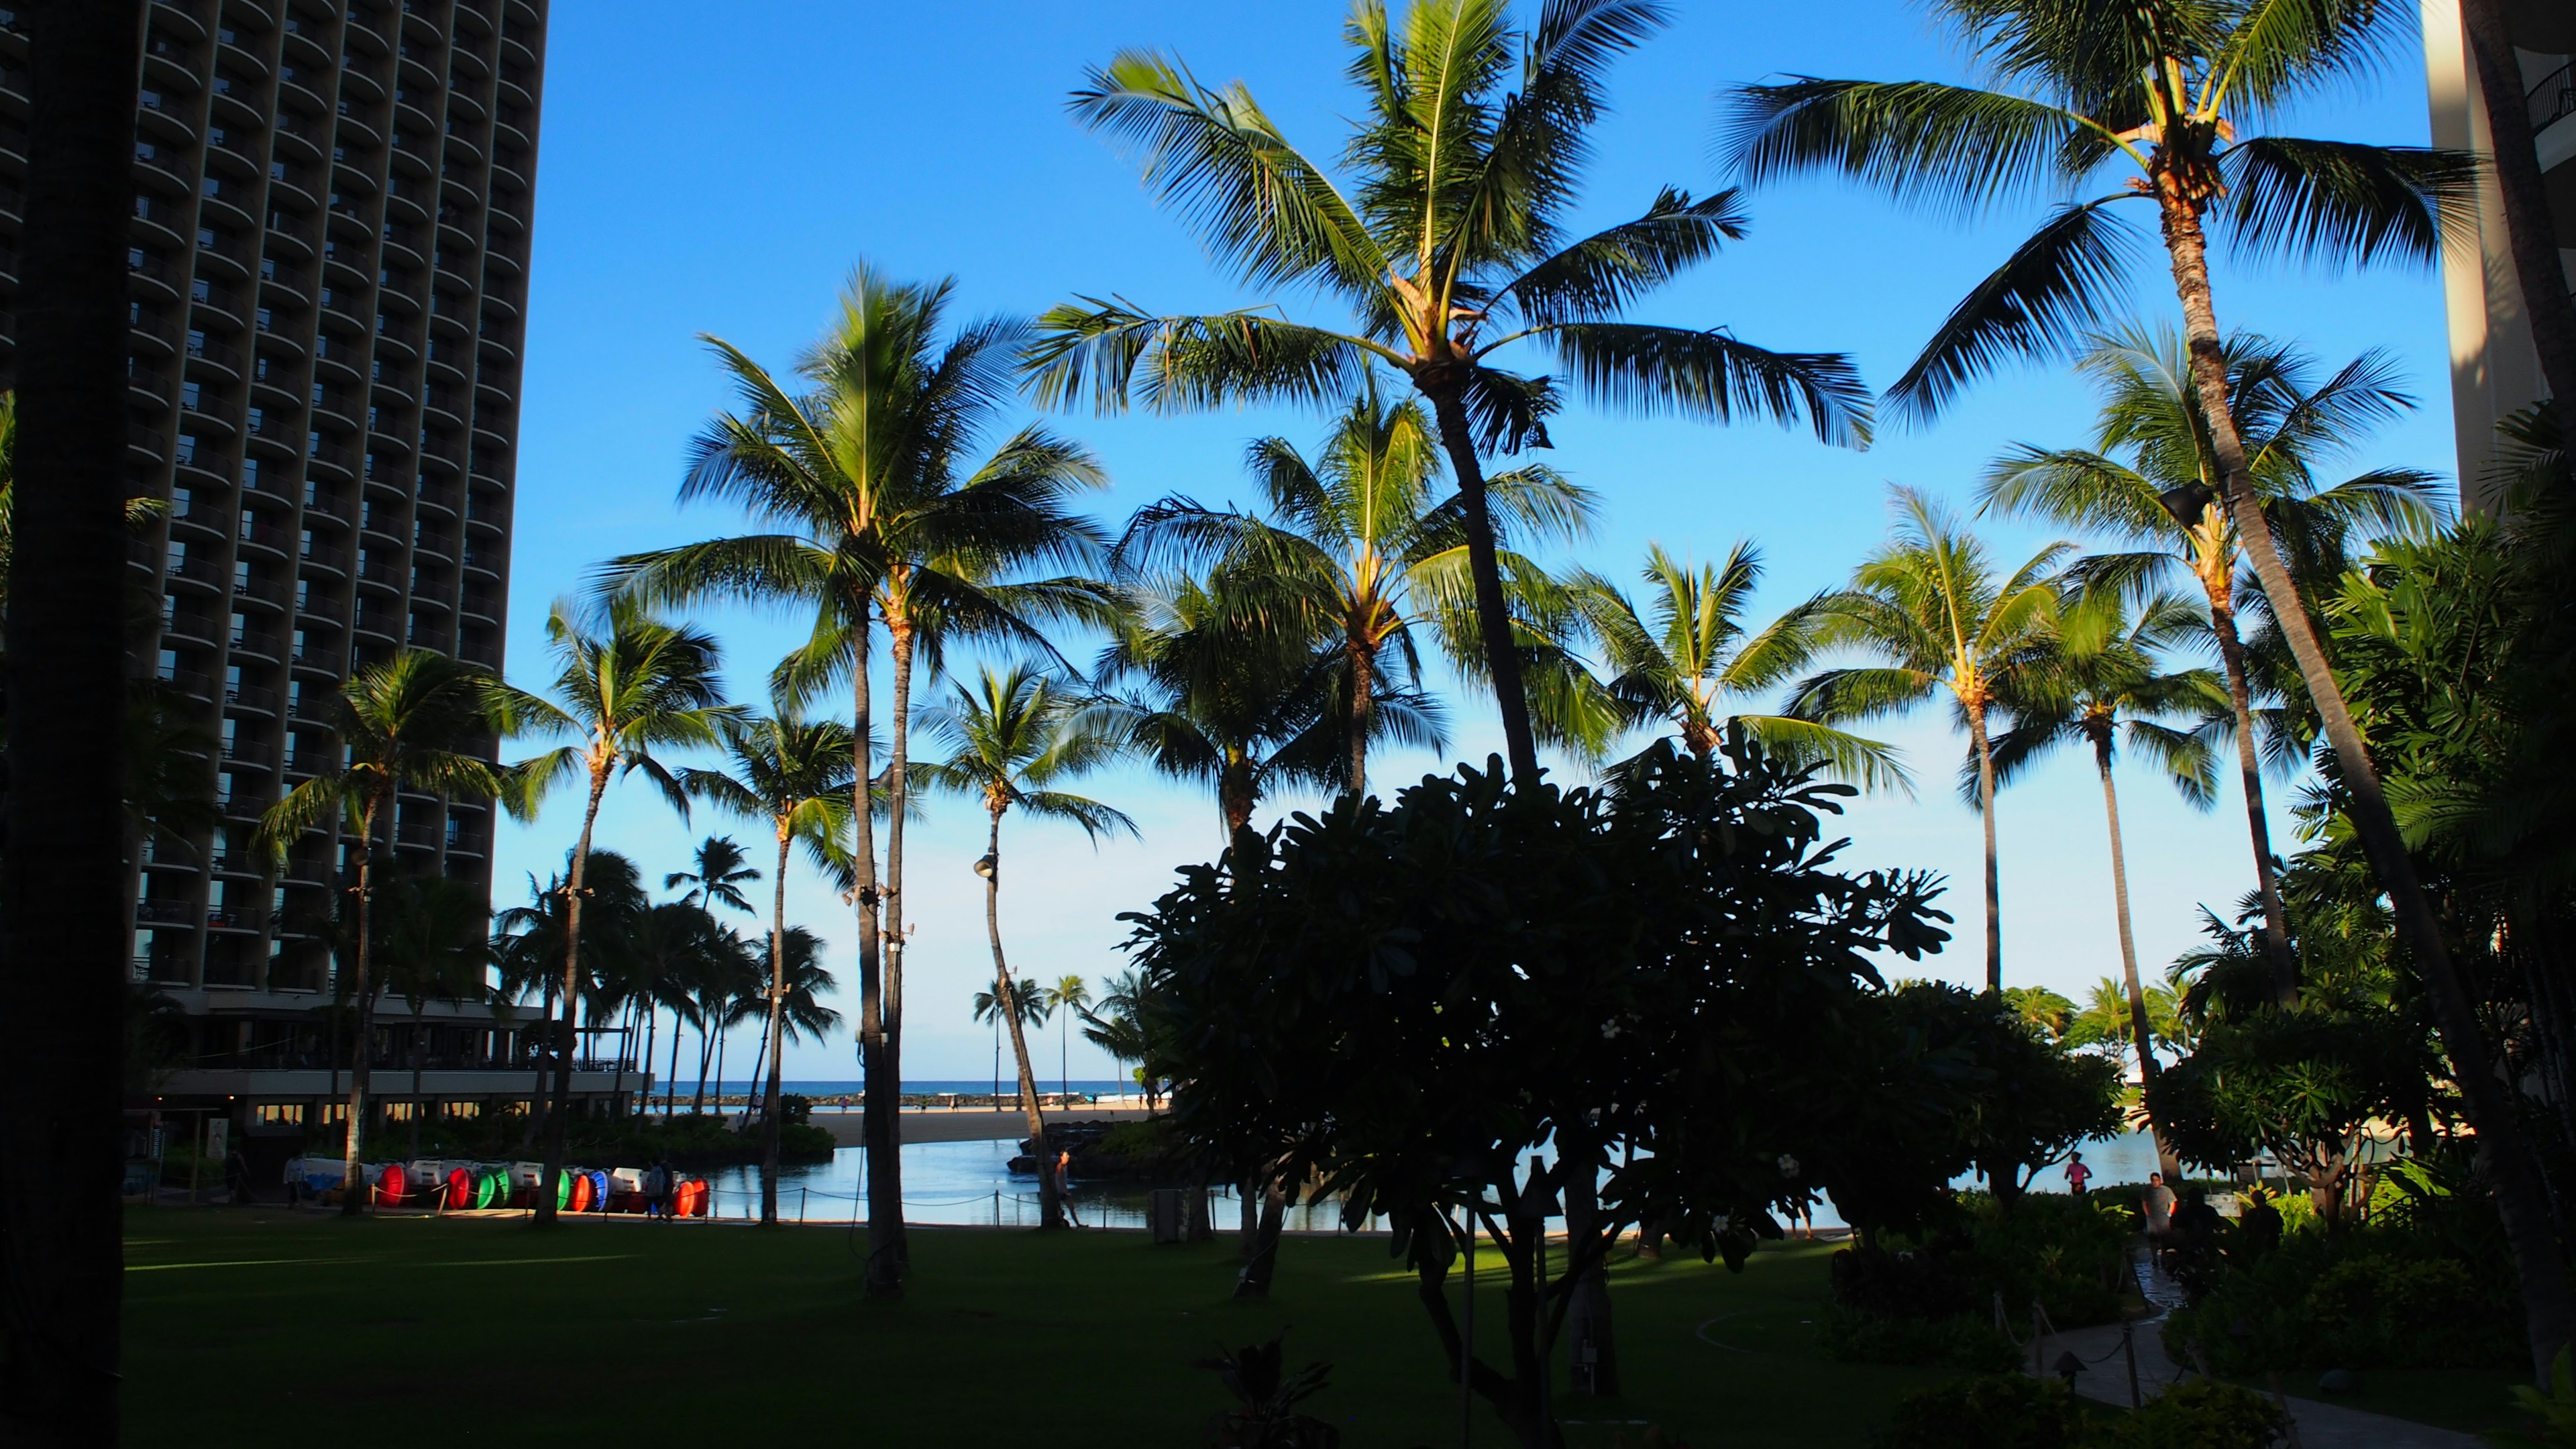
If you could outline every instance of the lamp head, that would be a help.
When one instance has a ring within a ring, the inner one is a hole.
[[[2195,481],[2159,492],[2158,498],[2161,505],[2177,522],[2187,527],[2197,524],[2215,495],[2205,483]]]

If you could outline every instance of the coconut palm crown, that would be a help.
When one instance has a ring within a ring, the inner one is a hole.
[[[1651,543],[1642,576],[1651,591],[1644,615],[1613,581],[1585,570],[1575,573],[1570,592],[1573,606],[1598,645],[1611,676],[1605,687],[1629,727],[1672,727],[1692,754],[1705,759],[1719,746],[1727,717],[1738,718],[1774,755],[1799,762],[1820,761],[1835,773],[1869,788],[1912,789],[1892,747],[1815,722],[1784,715],[1726,711],[1723,702],[1784,686],[1817,656],[1822,600],[1807,600],[1756,631],[1743,621],[1763,568],[1759,549],[1740,539],[1722,564],[1690,566]]]
[[[2017,443],[1990,465],[1982,484],[1983,508],[2077,526],[2142,551],[2111,562],[2111,569],[2153,587],[2178,567],[2199,585],[2229,694],[2239,774],[2277,997],[2296,999],[2296,969],[2275,872],[2258,750],[2256,690],[2242,617],[2269,615],[2259,583],[2247,576],[2235,522],[2216,496],[2219,468],[2182,339],[2172,330],[2125,326],[2097,336],[2077,367],[2094,382],[2101,404],[2091,448],[2050,448]],[[2319,474],[2412,405],[2386,355],[2367,351],[2321,379],[2312,361],[2292,347],[2240,332],[2227,340],[2230,404],[2267,520],[2302,579],[2329,580],[2341,573],[2350,538],[2431,529],[2445,516],[2433,475],[2407,468],[2377,467],[2329,485]],[[2163,500],[2197,496],[2208,500],[2177,514]]]
[[[1359,0],[1344,25],[1357,101],[1338,170],[1294,146],[1242,83],[1207,86],[1176,56],[1127,50],[1092,71],[1068,103],[1077,120],[1131,147],[1148,186],[1189,222],[1216,261],[1249,287],[1308,293],[1340,309],[1304,321],[1269,303],[1212,315],[1159,314],[1122,297],[1085,297],[1043,313],[1028,371],[1041,401],[1175,412],[1266,400],[1330,405],[1356,392],[1373,364],[1401,371],[1428,401],[1457,483],[1480,632],[1516,777],[1535,776],[1536,747],[1478,454],[1545,444],[1545,420],[1563,401],[1553,380],[1507,369],[1506,351],[1525,341],[1550,356],[1591,400],[1633,411],[1808,421],[1828,441],[1865,441],[1868,398],[1849,362],[1837,354],[1767,351],[1724,331],[1626,321],[1632,304],[1745,232],[1735,192],[1698,198],[1667,186],[1632,219],[1581,237],[1569,232],[1611,63],[1665,25],[1668,10],[1647,0],[1550,0],[1529,30],[1514,29],[1505,0],[1417,0],[1396,17],[1378,0]]]
[[[1851,587],[1819,602],[1818,641],[1878,656],[1880,664],[1825,669],[1798,683],[1787,711],[1794,717],[1832,724],[1902,713],[1939,694],[1947,694],[1967,732],[1979,773],[1978,802],[1985,840],[1986,965],[1988,990],[2002,990],[2000,906],[1990,714],[2046,662],[2055,641],[2058,571],[2072,544],[2050,544],[2007,573],[1997,571],[1982,543],[1930,498],[1902,486],[1891,489],[1898,516],[1893,540],[1856,569]]]

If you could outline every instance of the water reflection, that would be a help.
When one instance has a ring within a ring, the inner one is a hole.
[[[1011,1174],[1007,1165],[1019,1149],[1013,1141],[910,1143],[903,1146],[905,1221],[925,1225],[1036,1227],[1038,1186],[1032,1176]],[[864,1151],[858,1147],[841,1148],[828,1163],[784,1166],[780,1178],[780,1213],[789,1221],[845,1223],[864,1220]],[[1077,1182],[1067,1201],[1084,1226],[1144,1229],[1148,1185]],[[2146,1133],[2088,1142],[2082,1148],[2097,1190],[2144,1181],[2155,1168],[2155,1147]],[[715,1217],[757,1218],[760,1193],[759,1168],[751,1165],[710,1174]],[[1284,1224],[1289,1231],[1341,1231],[1337,1202],[1289,1207]],[[1210,1187],[1210,1217],[1221,1232],[1239,1223],[1240,1208],[1232,1188]],[[2036,1191],[2065,1192],[2063,1172],[2054,1166],[2042,1170],[2031,1186]],[[1812,1218],[1817,1227],[1843,1227],[1829,1200],[1819,1204]],[[1962,1187],[1981,1185],[1982,1180],[1970,1174],[1957,1182]]]

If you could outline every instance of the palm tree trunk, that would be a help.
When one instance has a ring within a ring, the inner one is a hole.
[[[2493,152],[2491,159],[2518,285],[2550,395],[2564,419],[2576,401],[2576,298],[2571,298],[2558,253],[2570,239],[2557,237],[2520,68],[2499,0],[2460,0],[2460,14],[2484,106]]]
[[[792,833],[783,819],[778,830],[778,849],[770,948],[769,1000],[763,1050],[767,1071],[764,1095],[761,1219],[763,1225],[776,1225],[780,1146],[784,1005],[785,996],[783,944],[786,887]]]
[[[2122,835],[2113,772],[2112,740],[2107,723],[2092,739],[2104,796],[2110,848],[2116,918],[2130,1018],[2131,1034],[2139,1053],[2143,1101],[2158,1077],[2150,1020],[2141,981],[2134,941]],[[2180,1163],[2150,1112],[2149,1121],[2160,1169],[2168,1183],[2179,1180]]]
[[[716,1080],[718,1116],[722,1118],[722,1098],[724,1075],[723,1069],[725,1050],[728,1041],[730,1022],[718,1031],[716,1039]]]
[[[565,962],[562,981],[563,1019],[556,1035],[555,1078],[545,1130],[543,1164],[535,1207],[535,1220],[541,1224],[554,1222],[565,1156],[571,1084],[577,1040],[576,1014],[578,1009],[580,924],[584,877],[596,819],[609,777],[605,765],[594,765],[581,830],[569,866],[565,891]]]
[[[2158,177],[2158,195],[2177,294],[2185,313],[2194,374],[2232,518],[2335,752],[2347,800],[2345,812],[2392,907],[2399,934],[2431,1001],[2435,1021],[2476,1135],[2478,1162],[2494,1188],[2499,1216],[2516,1259],[2536,1379],[2547,1384],[2555,1354],[2576,1335],[2576,1305],[2533,1153],[2508,1087],[2493,1069],[2478,1017],[2382,790],[2378,773],[2323,652],[2303,601],[2272,539],[2230,410],[2225,360],[2215,317],[2200,218],[2169,175]]]
[[[1995,796],[1996,782],[1985,704],[1981,701],[1968,704],[1967,712],[1972,742],[1978,761],[1984,856],[1984,888],[1987,990],[1991,992],[2002,992],[1999,867]]]
[[[1538,775],[1534,734],[1507,602],[1500,582],[1497,546],[1487,501],[1485,482],[1457,381],[1445,370],[1416,377],[1416,385],[1430,399],[1458,487],[1468,540],[1469,560],[1479,625],[1515,783],[1534,784]]]
[[[351,1082],[347,1105],[348,1120],[344,1140],[343,1215],[356,1216],[363,1212],[368,1197],[360,1165],[371,1078],[375,988],[371,980],[371,904],[375,854],[375,827],[379,815],[387,813],[394,789],[389,781],[372,791],[360,821],[362,835],[357,888],[353,980],[354,1021]]]
[[[711,1014],[701,1007],[701,1046],[697,1084],[693,1099],[692,1116],[703,1115],[710,1059],[716,1046],[716,1029],[710,1022]]]
[[[910,617],[896,613],[888,615],[893,692],[888,779],[889,813],[887,840],[885,911],[885,1062],[895,1093],[887,1120],[895,1167],[893,1197],[900,1198],[900,1092],[904,1007],[904,973],[906,941],[903,925],[904,846],[908,792],[908,759],[910,708],[916,638]],[[903,1267],[909,1268],[909,1242],[897,1212],[896,1250]]]
[[[656,1049],[658,1028],[658,1006],[647,997],[639,1000],[638,1012],[646,1018],[647,1038],[643,1052],[639,1060],[639,1073],[649,1078],[649,1069]],[[635,1116],[644,1116],[649,1109],[649,1080],[639,1089],[639,1106]]]
[[[530,1104],[530,1114],[523,1137],[521,1151],[532,1150],[543,1132],[547,1117],[546,1104],[549,1063],[543,1055],[537,1060]],[[549,1042],[554,1034],[554,982],[549,974],[541,985],[541,1019]]]
[[[684,1018],[679,1007],[674,1006],[674,1034],[669,1055],[669,1066],[666,1079],[665,1110],[666,1121],[676,1115],[676,1085],[679,1069],[680,1053],[684,1031]]]
[[[2274,999],[2284,1006],[2297,1004],[2298,976],[2288,937],[2285,909],[2280,895],[2269,836],[2243,643],[2237,629],[2232,600],[2225,596],[2231,582],[2224,580],[2208,585],[2213,630],[2217,637],[2236,725],[2236,739],[2241,784],[2264,919],[2264,943],[2274,971]]]
[[[1346,644],[1352,693],[1347,728],[1346,791],[1356,799],[1366,794],[1366,761],[1370,715],[1373,702],[1373,656],[1355,637]]]
[[[422,1091],[423,1073],[424,1031],[422,1018],[425,1002],[414,1002],[413,1009],[412,1057],[414,1065],[409,1154],[410,1159],[417,1160],[420,1154],[420,1131],[423,1112]]]
[[[853,860],[861,991],[860,1052],[865,1088],[862,1115],[869,1251],[864,1278],[864,1296],[877,1299],[901,1297],[908,1256],[903,1234],[897,1112],[900,1092],[889,1049],[871,804],[871,692],[867,601],[862,597],[855,612],[858,634],[853,672],[854,721]]]
[[[999,829],[1004,811],[991,809],[987,857],[993,865],[986,879],[988,933],[996,972],[995,1012],[1007,1020],[1016,1066],[1023,1113],[1038,1171],[1041,1230],[1062,1229],[1065,1225],[1056,1165],[1050,1154],[1017,992],[1008,968],[998,924],[999,859]]]
[[[0,1441],[38,1446],[117,1442],[124,1214],[119,1204],[125,1006],[133,928],[123,822],[127,567],[126,255],[143,6],[57,3],[19,10],[33,64],[19,83],[30,95],[19,323],[15,586],[6,609],[7,839],[0,896],[17,905],[0,916],[0,1008],[11,1022],[11,1068],[0,1076],[0,1242],[8,1245],[6,1313],[0,1313]]]

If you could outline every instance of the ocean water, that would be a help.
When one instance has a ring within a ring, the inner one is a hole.
[[[1036,1083],[1041,1094],[1066,1091],[1104,1096],[1134,1095],[1139,1091],[1135,1083],[1127,1080],[1077,1078],[1064,1081],[1041,1072]],[[905,1081],[904,1095],[987,1095],[995,1090],[990,1077],[971,1079],[922,1079]],[[863,1090],[863,1081],[854,1079],[788,1080],[781,1085],[784,1092],[818,1098],[853,1095]],[[709,1081],[707,1089],[711,1095],[747,1096],[767,1090],[765,1081],[730,1080],[720,1083]],[[678,1100],[687,1102],[697,1089],[694,1076],[685,1074],[678,1084]],[[1015,1076],[1004,1075],[1000,1090],[1006,1094],[1016,1090]],[[664,1084],[656,1083],[655,1103],[661,1102]]]
[[[1014,1141],[910,1143],[901,1147],[905,1221],[925,1225],[1033,1227],[1037,1224],[1037,1184],[1033,1176],[1011,1174],[1008,1164],[1020,1149]],[[864,1152],[851,1146],[838,1150],[830,1162],[784,1166],[779,1180],[780,1215],[788,1220],[820,1223],[864,1221]],[[2085,1143],[2081,1150],[2097,1191],[2143,1182],[2156,1165],[2152,1138],[2143,1132]],[[1068,1200],[1084,1225],[1143,1229],[1148,1188],[1142,1184],[1090,1184],[1077,1181]],[[758,1217],[760,1168],[750,1165],[709,1174],[716,1217]],[[1342,1231],[1338,1203],[1328,1201],[1289,1208],[1286,1219],[1288,1231]],[[1220,1231],[1231,1230],[1241,1212],[1231,1188],[1210,1187],[1210,1213]],[[2030,1182],[2032,1191],[2064,1193],[2068,1188],[2061,1167],[2052,1164]],[[1845,1226],[1828,1198],[1813,1210],[1813,1226],[1834,1228]],[[1961,1188],[1983,1185],[1973,1173],[1956,1181]]]

